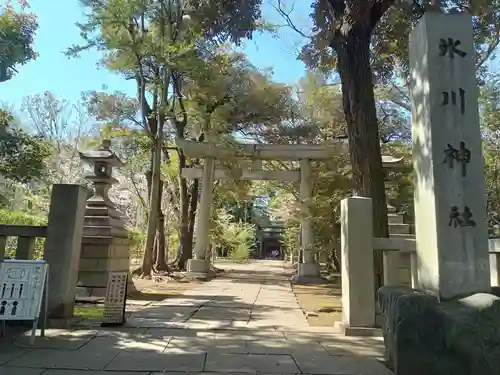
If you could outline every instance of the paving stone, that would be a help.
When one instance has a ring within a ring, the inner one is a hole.
[[[311,332],[301,332],[297,330],[296,331],[292,331],[288,329],[282,331],[287,340],[297,342],[330,342],[328,341],[337,342],[337,341],[342,342],[349,338],[344,335],[334,331],[330,332],[324,332],[328,327],[317,327],[322,328],[320,332],[315,331]],[[310,331],[314,327],[309,327],[308,331]]]
[[[295,354],[293,355],[298,366],[302,372],[307,374],[340,375],[393,375],[392,371],[391,371],[380,362],[373,358],[346,356],[331,356],[327,354],[315,355],[317,354],[311,356],[308,352],[301,354]]]
[[[147,373],[143,372],[126,372],[112,373],[104,371],[91,372],[79,370],[47,370],[42,374],[45,375],[147,375]],[[28,375],[30,374],[25,374]]]
[[[233,308],[251,308],[253,305],[254,300],[246,302],[241,301],[223,300],[211,300],[210,302],[206,304],[206,307]]]
[[[145,331],[144,335],[148,337],[160,337],[183,338],[210,338],[215,339],[216,331],[194,329],[174,328],[149,328]]]
[[[324,341],[320,343],[329,353],[331,355],[335,356],[339,355],[344,356],[365,356],[379,358],[384,358],[385,350],[383,340],[375,338],[365,337],[367,338],[346,339],[334,341]]]
[[[282,340],[270,340],[248,341],[247,344],[248,353],[253,354],[283,354],[306,353],[310,353],[311,356],[315,353],[328,353],[323,346],[316,342],[301,343],[297,342],[291,342],[284,339]]]
[[[206,304],[210,302],[210,299],[204,299],[182,298],[169,298],[162,301],[153,303],[150,305],[151,307],[164,306],[178,306],[195,307],[199,307]]]
[[[148,375],[221,375],[220,373],[204,372],[153,372]],[[246,373],[238,373],[224,372],[223,375],[242,375]],[[262,375],[267,375],[265,374],[259,374]]]
[[[126,328],[145,328],[143,329],[152,328],[185,328],[186,324],[183,322],[172,322],[161,319],[156,318],[132,317],[128,318],[126,324]]]
[[[24,347],[42,349],[55,349],[72,350],[76,350],[80,348],[91,340],[95,336],[94,334],[80,335],[82,336],[66,334],[62,334],[59,336],[47,336],[43,337],[37,336],[33,345],[30,344],[30,337],[26,335],[20,336],[16,341],[16,345],[20,347]]]
[[[123,327],[119,327],[113,328],[112,327],[101,329],[96,331],[96,337],[105,337],[109,336],[120,337],[133,337],[133,336],[145,334],[148,328],[139,328],[125,327],[121,326]]]
[[[183,306],[150,306],[152,307],[147,307],[133,314],[133,318],[156,318],[171,322],[183,322],[190,318],[197,310],[197,307]]]
[[[46,370],[43,369],[29,368],[24,368],[5,366],[0,366],[0,375],[36,375],[43,374],[41,373]]]
[[[222,308],[216,307],[208,307],[204,306],[199,309],[192,317],[193,319],[212,320],[229,320],[233,321],[236,320],[247,321],[250,317],[250,308],[234,308],[226,307]]]
[[[40,349],[38,350],[33,350],[9,362],[9,366],[44,368],[80,369],[83,370],[101,370],[118,354],[118,350],[102,350],[94,351],[81,349],[79,350],[62,350]]]
[[[121,353],[113,359],[106,368],[106,370],[113,371],[197,371],[202,372],[205,360],[205,354],[178,354],[141,352],[137,353],[132,352],[130,353]]]
[[[286,340],[286,339],[282,332],[279,332],[274,330],[242,330],[215,331],[215,339],[231,339],[249,341],[269,340],[273,341],[280,340]]]
[[[246,345],[246,341],[242,340],[226,339],[204,338],[196,337],[198,338],[174,338],[167,344],[166,353],[202,353],[211,352],[234,353],[242,353],[246,354],[248,350]]]
[[[207,356],[207,360],[205,366],[205,371],[212,372],[243,372],[247,373],[292,374],[300,372],[291,356],[287,355],[254,355],[250,354],[246,355],[240,354],[227,354],[209,353]]]
[[[144,351],[163,352],[171,338],[172,337],[158,337],[138,336],[121,338],[121,337],[108,336],[106,337],[97,337],[90,341],[84,348],[88,350],[110,349],[114,349],[122,351]]]
[[[4,364],[28,352],[28,350],[24,348],[16,347],[12,346],[0,345],[0,365]]]

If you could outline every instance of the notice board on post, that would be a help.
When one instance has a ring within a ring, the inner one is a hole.
[[[127,288],[129,273],[126,271],[122,272],[110,272],[108,280],[104,305],[104,309],[102,326],[119,325],[123,325],[126,321],[126,306]]]
[[[32,335],[31,340],[33,343],[39,318],[43,308],[42,336],[44,335],[46,316],[47,303],[48,273],[48,265],[45,261],[31,260],[6,260],[0,263],[0,321],[14,320],[33,321]]]

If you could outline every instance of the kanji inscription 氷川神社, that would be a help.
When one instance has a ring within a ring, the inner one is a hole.
[[[446,149],[444,150],[445,158],[443,162],[448,164],[449,168],[454,169],[454,162],[456,161],[461,164],[462,175],[464,178],[467,174],[467,165],[471,160],[471,152],[466,146],[464,141],[461,141],[460,144],[459,149],[454,148],[451,144],[448,144]]]
[[[448,164],[449,168],[454,169],[454,160],[461,164],[461,173],[462,177],[466,177],[467,173],[467,165],[471,159],[471,152],[466,146],[464,141],[461,141],[459,149],[454,148],[449,142],[444,152],[445,156],[444,163]],[[469,207],[465,205],[463,212],[460,214],[458,207],[453,205],[450,210],[448,226],[459,227],[476,227],[476,222],[472,219],[473,215]],[[460,40],[455,40],[452,38],[441,38],[439,43],[440,57],[448,55],[451,60],[457,55],[463,58],[468,53],[458,48],[461,44]],[[443,100],[441,104],[444,106],[451,104],[457,106],[457,92],[453,89],[449,91],[443,91]],[[459,87],[458,92],[460,103],[460,112],[463,116],[465,112],[465,90]]]
[[[447,37],[449,38],[441,38],[440,41],[439,46],[440,52],[440,56],[444,56],[448,54],[448,55],[452,60],[456,54],[457,55],[463,58],[468,54],[464,51],[459,48],[458,48],[461,44],[461,40],[454,40],[453,38]]]
[[[453,226],[455,228],[460,227],[464,227],[468,226],[475,227],[477,223],[472,219],[473,215],[469,207],[465,205],[463,212],[460,212],[458,206],[452,206],[450,211],[449,218],[449,226]]]
[[[443,91],[443,97],[442,106],[446,106],[450,104],[454,106],[458,105],[457,104],[457,93],[454,89],[449,91],[451,92]],[[461,88],[459,88],[458,93],[460,101],[460,113],[463,115],[465,112],[465,90]],[[450,98],[451,96],[451,100],[450,102]]]
[[[428,11],[417,24],[410,36],[410,81],[412,108],[412,133],[414,176],[416,249],[418,257],[417,274],[419,288],[442,299],[447,299],[487,290],[490,286],[488,240],[481,131],[479,121],[477,80],[475,72],[474,41],[472,28],[465,25],[472,25],[472,16],[467,14],[444,14]]]

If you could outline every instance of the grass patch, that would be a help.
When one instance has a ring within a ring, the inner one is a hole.
[[[75,305],[74,311],[74,315],[82,317],[86,319],[100,318],[103,317],[104,307],[103,305]]]

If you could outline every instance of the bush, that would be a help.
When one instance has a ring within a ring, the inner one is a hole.
[[[229,259],[236,261],[241,261],[248,260],[255,240],[255,226],[247,223],[230,223],[226,229],[226,245],[229,250]]]
[[[128,238],[130,241],[130,254],[135,254],[133,255],[138,256],[143,253],[142,252],[144,247],[144,245],[146,238],[146,232],[142,230],[134,228],[128,228]]]
[[[17,211],[13,211],[5,209],[0,209],[0,224],[36,226],[42,226],[47,225],[47,218],[45,217],[32,215],[27,213]],[[17,244],[17,238],[13,237],[8,237],[7,242],[6,251],[5,255],[8,257],[15,257],[15,255]],[[34,257],[35,259],[39,259],[43,257],[44,238],[37,238],[35,242]]]

